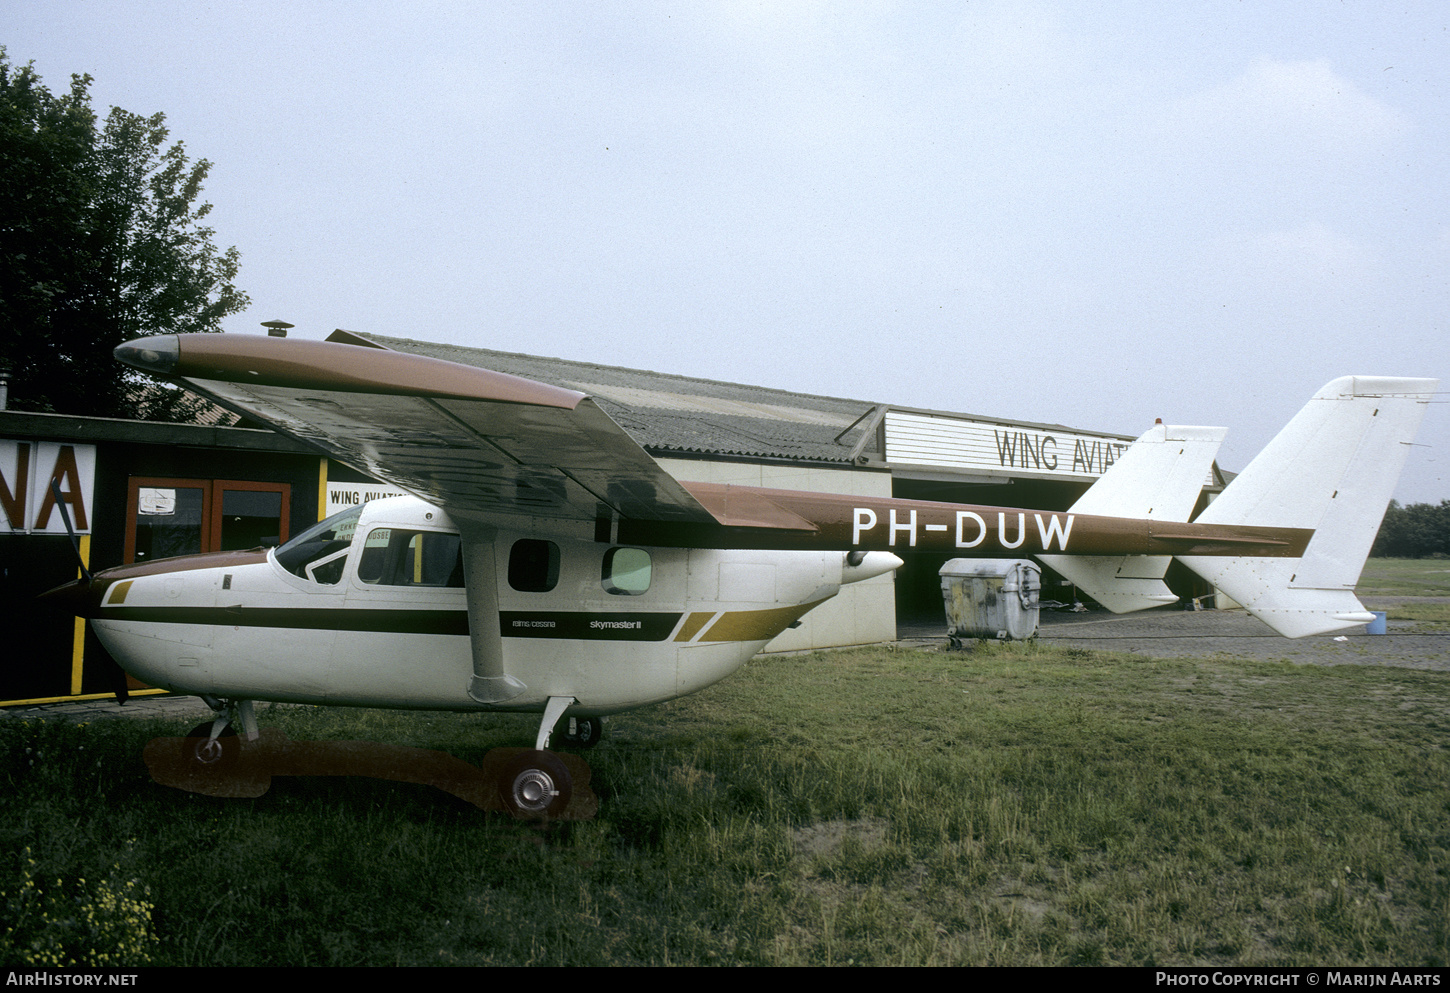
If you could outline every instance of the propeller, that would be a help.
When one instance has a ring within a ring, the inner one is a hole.
[[[57,479],[52,478],[50,482],[51,491],[74,550],[82,576],[89,583],[92,576],[80,552],[78,537],[73,526]]]
[[[51,491],[74,550],[83,580],[70,585],[82,588],[89,594],[93,587],[93,577],[80,551],[79,540],[73,525],[57,479],[52,478],[50,485]],[[113,663],[114,672],[112,682],[113,691],[119,705],[124,705],[130,696],[124,672]]]

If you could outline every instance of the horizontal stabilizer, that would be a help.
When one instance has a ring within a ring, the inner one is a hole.
[[[1213,461],[1227,431],[1219,427],[1168,426],[1159,424],[1141,436],[1073,506],[1070,513],[1187,523],[1210,475]],[[1176,602],[1177,598],[1163,581],[1171,556],[1087,556],[1041,555],[1039,559],[1115,614]]]
[[[1198,519],[1199,524],[1246,524],[1314,529],[1314,535],[1300,558],[1180,556],[1182,562],[1284,636],[1293,637],[1332,632],[1372,620],[1353,592],[1437,380],[1430,379],[1345,377],[1325,385]]]

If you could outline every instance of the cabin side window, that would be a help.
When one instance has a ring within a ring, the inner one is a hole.
[[[367,534],[359,559],[358,580],[371,585],[458,588],[465,586],[460,539],[458,534],[397,528],[375,528]]]
[[[648,551],[636,548],[621,547],[610,549],[605,555],[602,567],[602,584],[607,593],[615,595],[640,595],[648,591],[651,581],[652,562]]]
[[[341,579],[348,550],[355,534],[362,507],[356,507],[329,517],[276,549],[274,555],[279,565],[293,575],[319,584],[336,585]]]
[[[544,593],[552,591],[558,584],[560,569],[560,550],[554,542],[540,539],[520,539],[511,546],[508,567],[508,581],[511,588],[521,592]]]

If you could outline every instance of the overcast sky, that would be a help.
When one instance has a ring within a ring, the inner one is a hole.
[[[95,105],[164,115],[191,155],[215,163],[206,190],[219,245],[239,247],[251,309],[226,321],[227,331],[250,332],[276,317],[317,338],[337,327],[663,371],[810,392],[1137,435],[1155,419],[1230,427],[1219,464],[1238,471],[1320,385],[1344,373],[1450,377],[1450,3],[1424,2],[1007,2],[377,3],[0,0],[0,43],[60,92],[73,71],[92,74]],[[1450,403],[1432,405],[1397,494],[1402,503],[1450,499]]]

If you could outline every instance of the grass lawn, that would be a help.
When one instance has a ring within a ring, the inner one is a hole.
[[[1368,558],[1355,591],[1360,595],[1450,596],[1450,559],[1418,559]]]
[[[1432,633],[1450,630],[1450,602],[1387,602],[1377,605],[1373,602],[1377,596],[1410,597],[1450,597],[1450,559],[1413,559],[1369,558],[1366,563],[1355,593],[1368,600],[1370,609],[1383,609],[1391,620],[1416,621],[1415,633]]]
[[[610,719],[604,741],[588,754],[601,804],[598,819],[543,830],[489,815],[430,788],[362,779],[279,779],[255,801],[207,798],[152,784],[139,757],[146,739],[187,730],[164,722],[112,719],[85,726],[0,719],[0,961],[183,965],[662,964],[1230,964],[1445,965],[1450,959],[1450,677],[1387,667],[1304,667],[1213,658],[1164,661],[1018,643],[958,654],[868,649],[757,659],[734,677],[693,697]],[[447,750],[475,764],[490,747],[531,742],[533,718],[260,707],[260,721],[298,739],[365,738]]]

